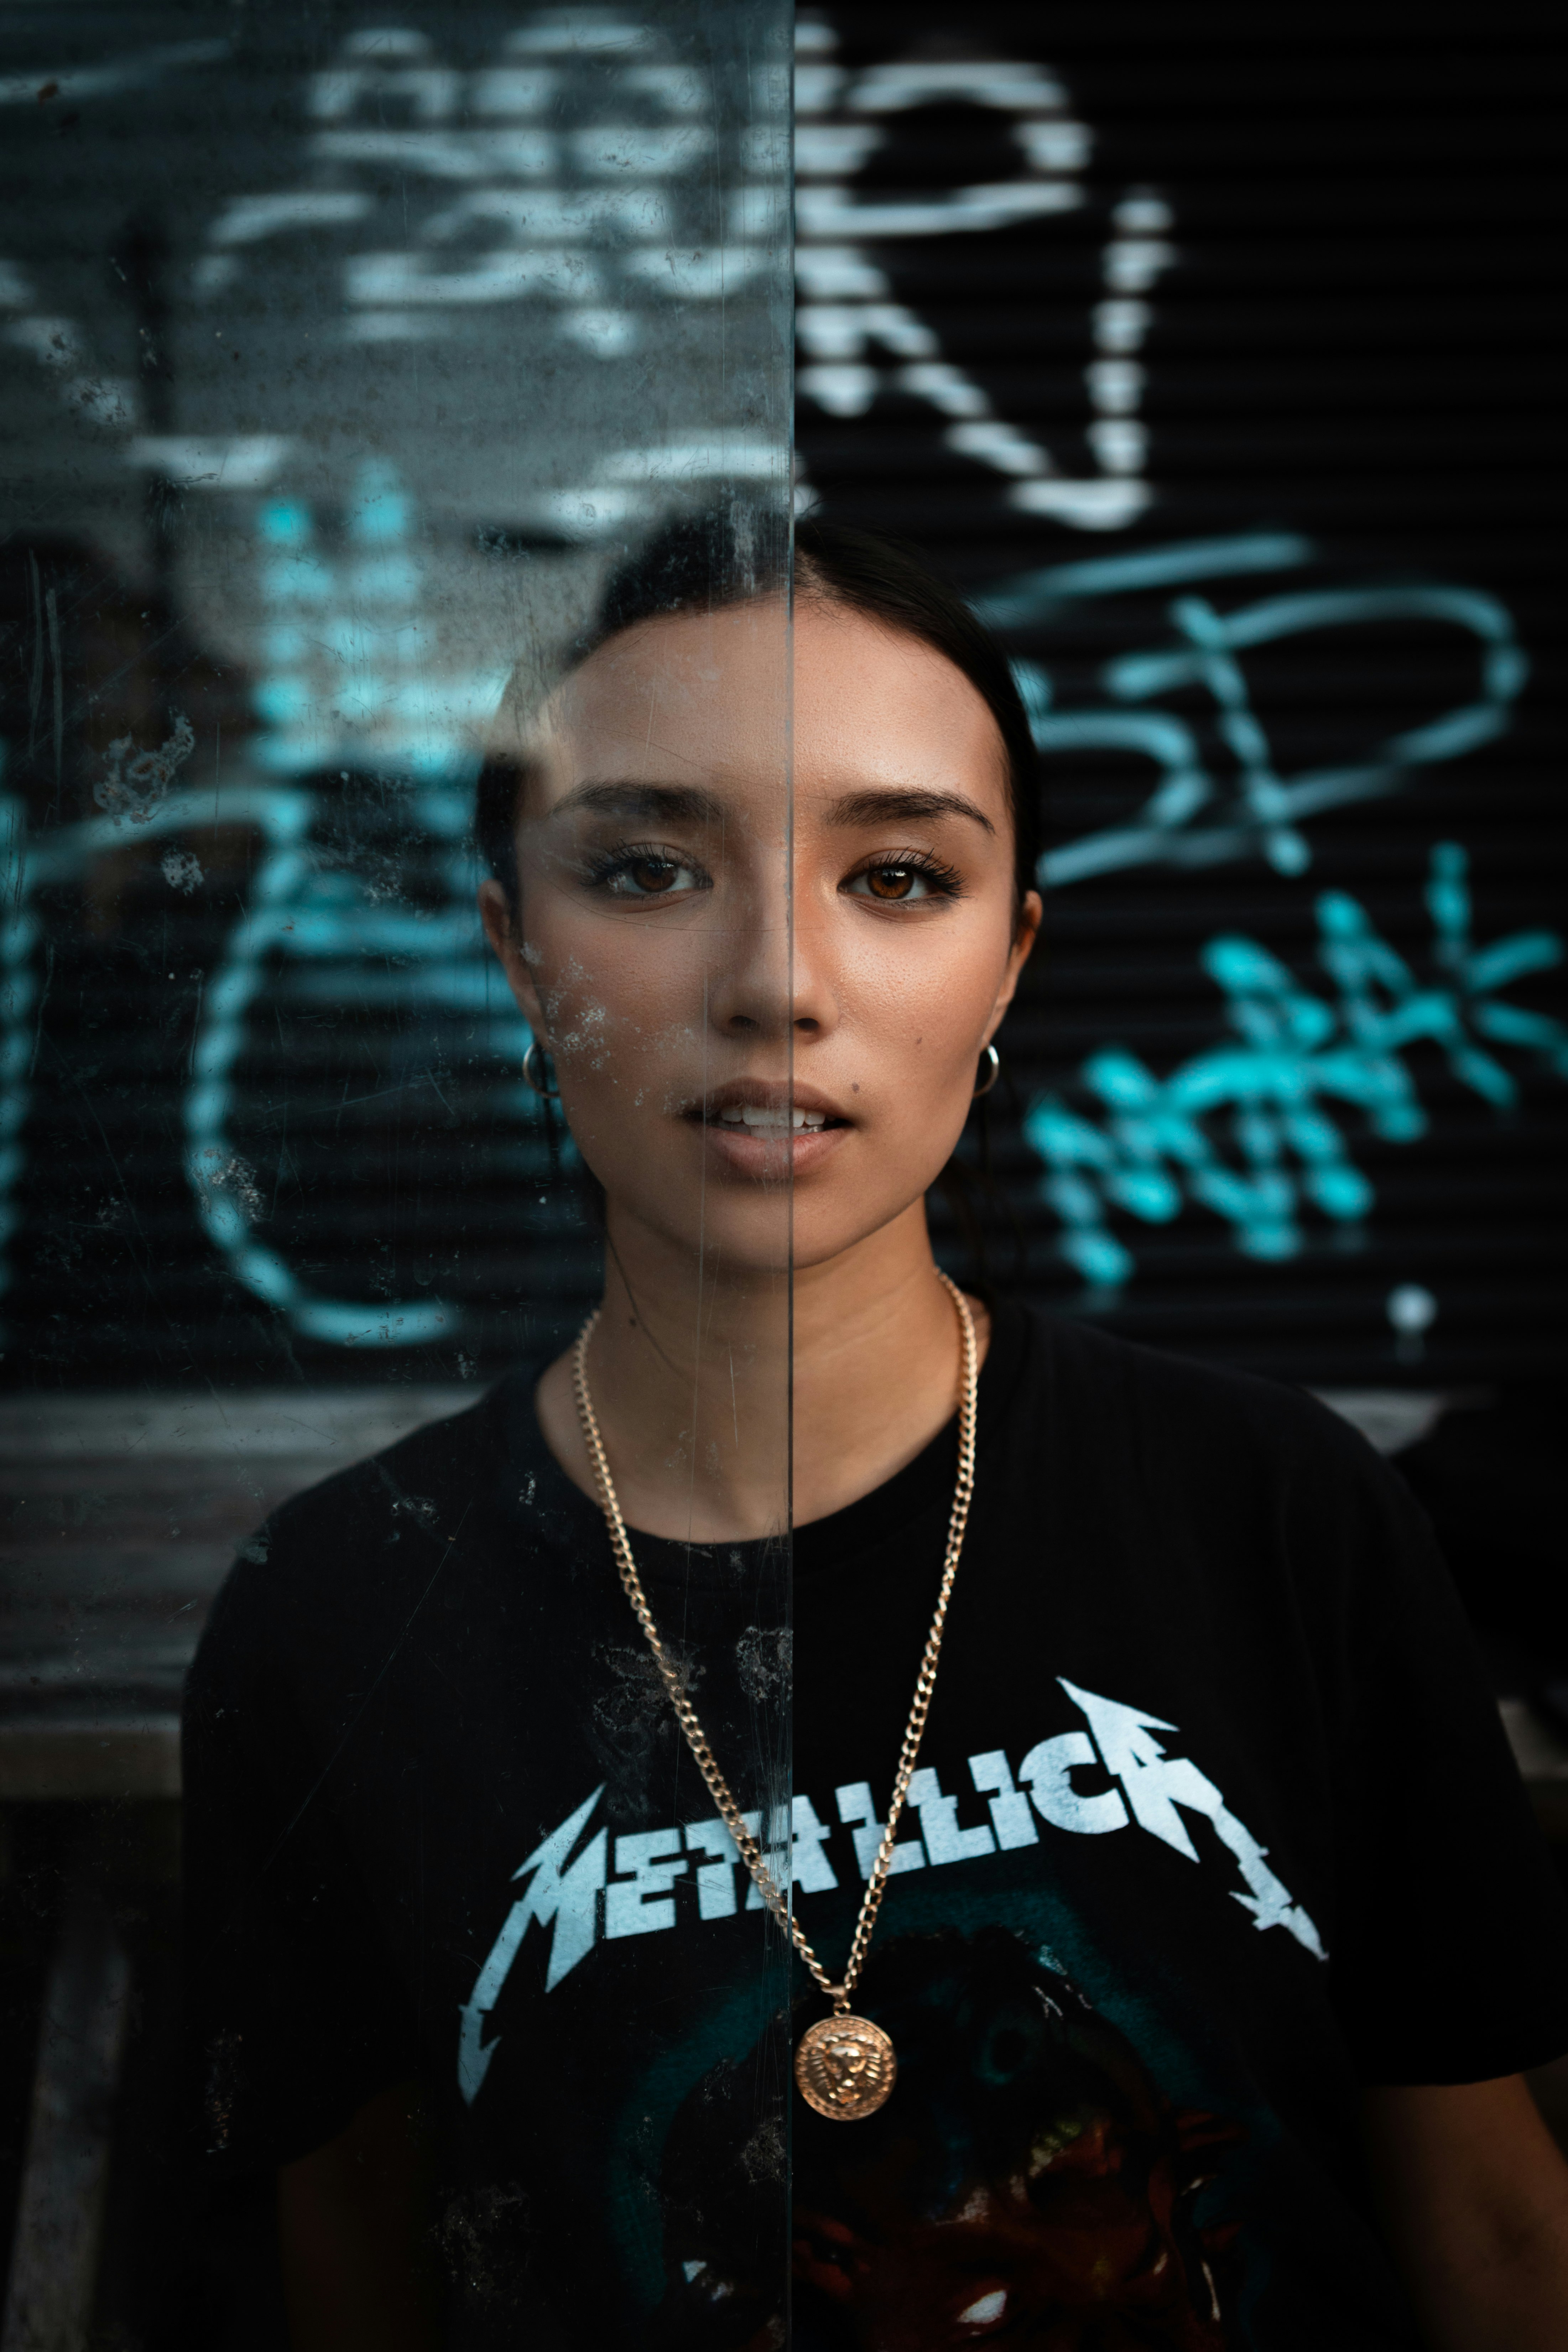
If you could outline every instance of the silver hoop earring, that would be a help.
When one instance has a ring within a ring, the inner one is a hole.
[[[994,1045],[987,1045],[981,1058],[981,1066],[985,1075],[978,1076],[973,1091],[973,1099],[983,1098],[992,1091],[1000,1074],[1001,1065],[999,1054]]]
[[[559,1086],[553,1083],[554,1074],[547,1055],[536,1039],[531,1041],[523,1057],[522,1073],[525,1083],[544,1099],[559,1099]]]

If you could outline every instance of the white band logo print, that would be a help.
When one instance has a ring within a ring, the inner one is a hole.
[[[891,1874],[980,1859],[1038,1843],[1038,1822],[1073,1834],[1100,1836],[1136,1824],[1192,1862],[1202,1860],[1183,1814],[1205,1817],[1235,1863],[1244,1885],[1229,1891],[1260,1930],[1280,1926],[1313,1957],[1327,1958],[1316,1926],[1268,1864],[1266,1850],[1230,1810],[1218,1789],[1191,1759],[1168,1757],[1157,1734],[1176,1732],[1170,1722],[1057,1678],[1089,1725],[1040,1740],[1025,1755],[1015,1776],[1005,1750],[984,1751],[965,1759],[973,1790],[985,1800],[990,1822],[960,1826],[958,1797],[943,1793],[936,1769],[921,1769],[912,1777],[908,1805],[921,1827],[895,1847]],[[730,1833],[718,1817],[615,1837],[602,1826],[580,1847],[604,1791],[601,1785],[513,1873],[528,1885],[516,1898],[460,2012],[458,2084],[470,2104],[482,2085],[500,2038],[485,2040],[485,2028],[531,1924],[552,1931],[544,1989],[552,1991],[599,1941],[667,1931],[678,1926],[677,1884],[694,1883],[698,1921],[717,1921],[762,1906],[754,1885],[739,1897],[736,1874],[747,1877]],[[834,1890],[841,1883],[826,1849],[838,1833],[821,1820],[809,1796],[795,1796],[786,1822],[781,1806],[770,1826],[769,1867],[805,1895]],[[868,1878],[882,1833],[868,1782],[848,1782],[834,1790],[837,1821],[847,1832],[859,1876]],[[1091,1793],[1078,1788],[1074,1774],[1097,1767],[1117,1785]],[[761,1814],[745,1815],[752,1834],[762,1834]]]

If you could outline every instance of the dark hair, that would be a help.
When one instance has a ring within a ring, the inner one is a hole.
[[[1016,900],[1034,887],[1037,840],[1037,760],[1027,718],[1005,656],[955,587],[933,572],[913,547],[895,538],[809,518],[796,524],[794,538],[795,598],[840,606],[930,646],[968,678],[993,714],[1004,745],[1014,837]],[[784,551],[752,518],[717,511],[674,522],[609,577],[593,623],[570,649],[568,667],[575,667],[610,639],[648,619],[684,613],[719,611],[784,589],[788,576]],[[514,832],[521,772],[516,761],[492,758],[481,772],[477,793],[476,831],[480,855],[514,905],[516,894]]]
[[[993,716],[1004,746],[1008,799],[1014,832],[1016,891],[1018,903],[1034,886],[1038,841],[1037,760],[1027,717],[1006,656],[955,586],[932,569],[915,548],[900,539],[807,518],[796,526],[794,594],[846,607],[931,646],[969,679]]]

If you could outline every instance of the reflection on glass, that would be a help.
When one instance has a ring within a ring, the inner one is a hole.
[[[174,1800],[182,1801],[194,2136],[187,2210],[129,2176],[101,2133],[66,2265],[140,2338],[150,2296],[102,2254],[126,2230],[298,2343],[459,2344],[690,2340],[694,2326],[771,2327],[784,2309],[784,2074],[751,2056],[788,1999],[784,1947],[695,1769],[616,1569],[562,1354],[603,1294],[587,1376],[650,1608],[755,1834],[788,1852],[788,1152],[773,1124],[787,1091],[788,17],[773,0],[703,12],[661,5],[237,18],[226,7],[13,26],[0,76],[11,174],[0,247],[0,355],[12,439],[1,550],[0,1269],[9,1554],[0,1634],[0,1800],[49,1800],[27,1832],[59,1904],[41,1916],[37,1959],[105,2019],[100,2106],[125,2068],[165,2114],[183,2077],[173,2006]],[[671,1423],[653,1436],[627,1408],[626,1349],[658,1350]],[[282,2263],[269,2214],[282,2167]]]

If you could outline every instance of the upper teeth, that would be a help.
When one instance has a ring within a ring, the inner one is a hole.
[[[720,1113],[721,1123],[743,1124],[750,1128],[792,1129],[795,1130],[819,1129],[826,1125],[826,1114],[796,1108],[772,1108],[748,1104],[724,1107]]]

